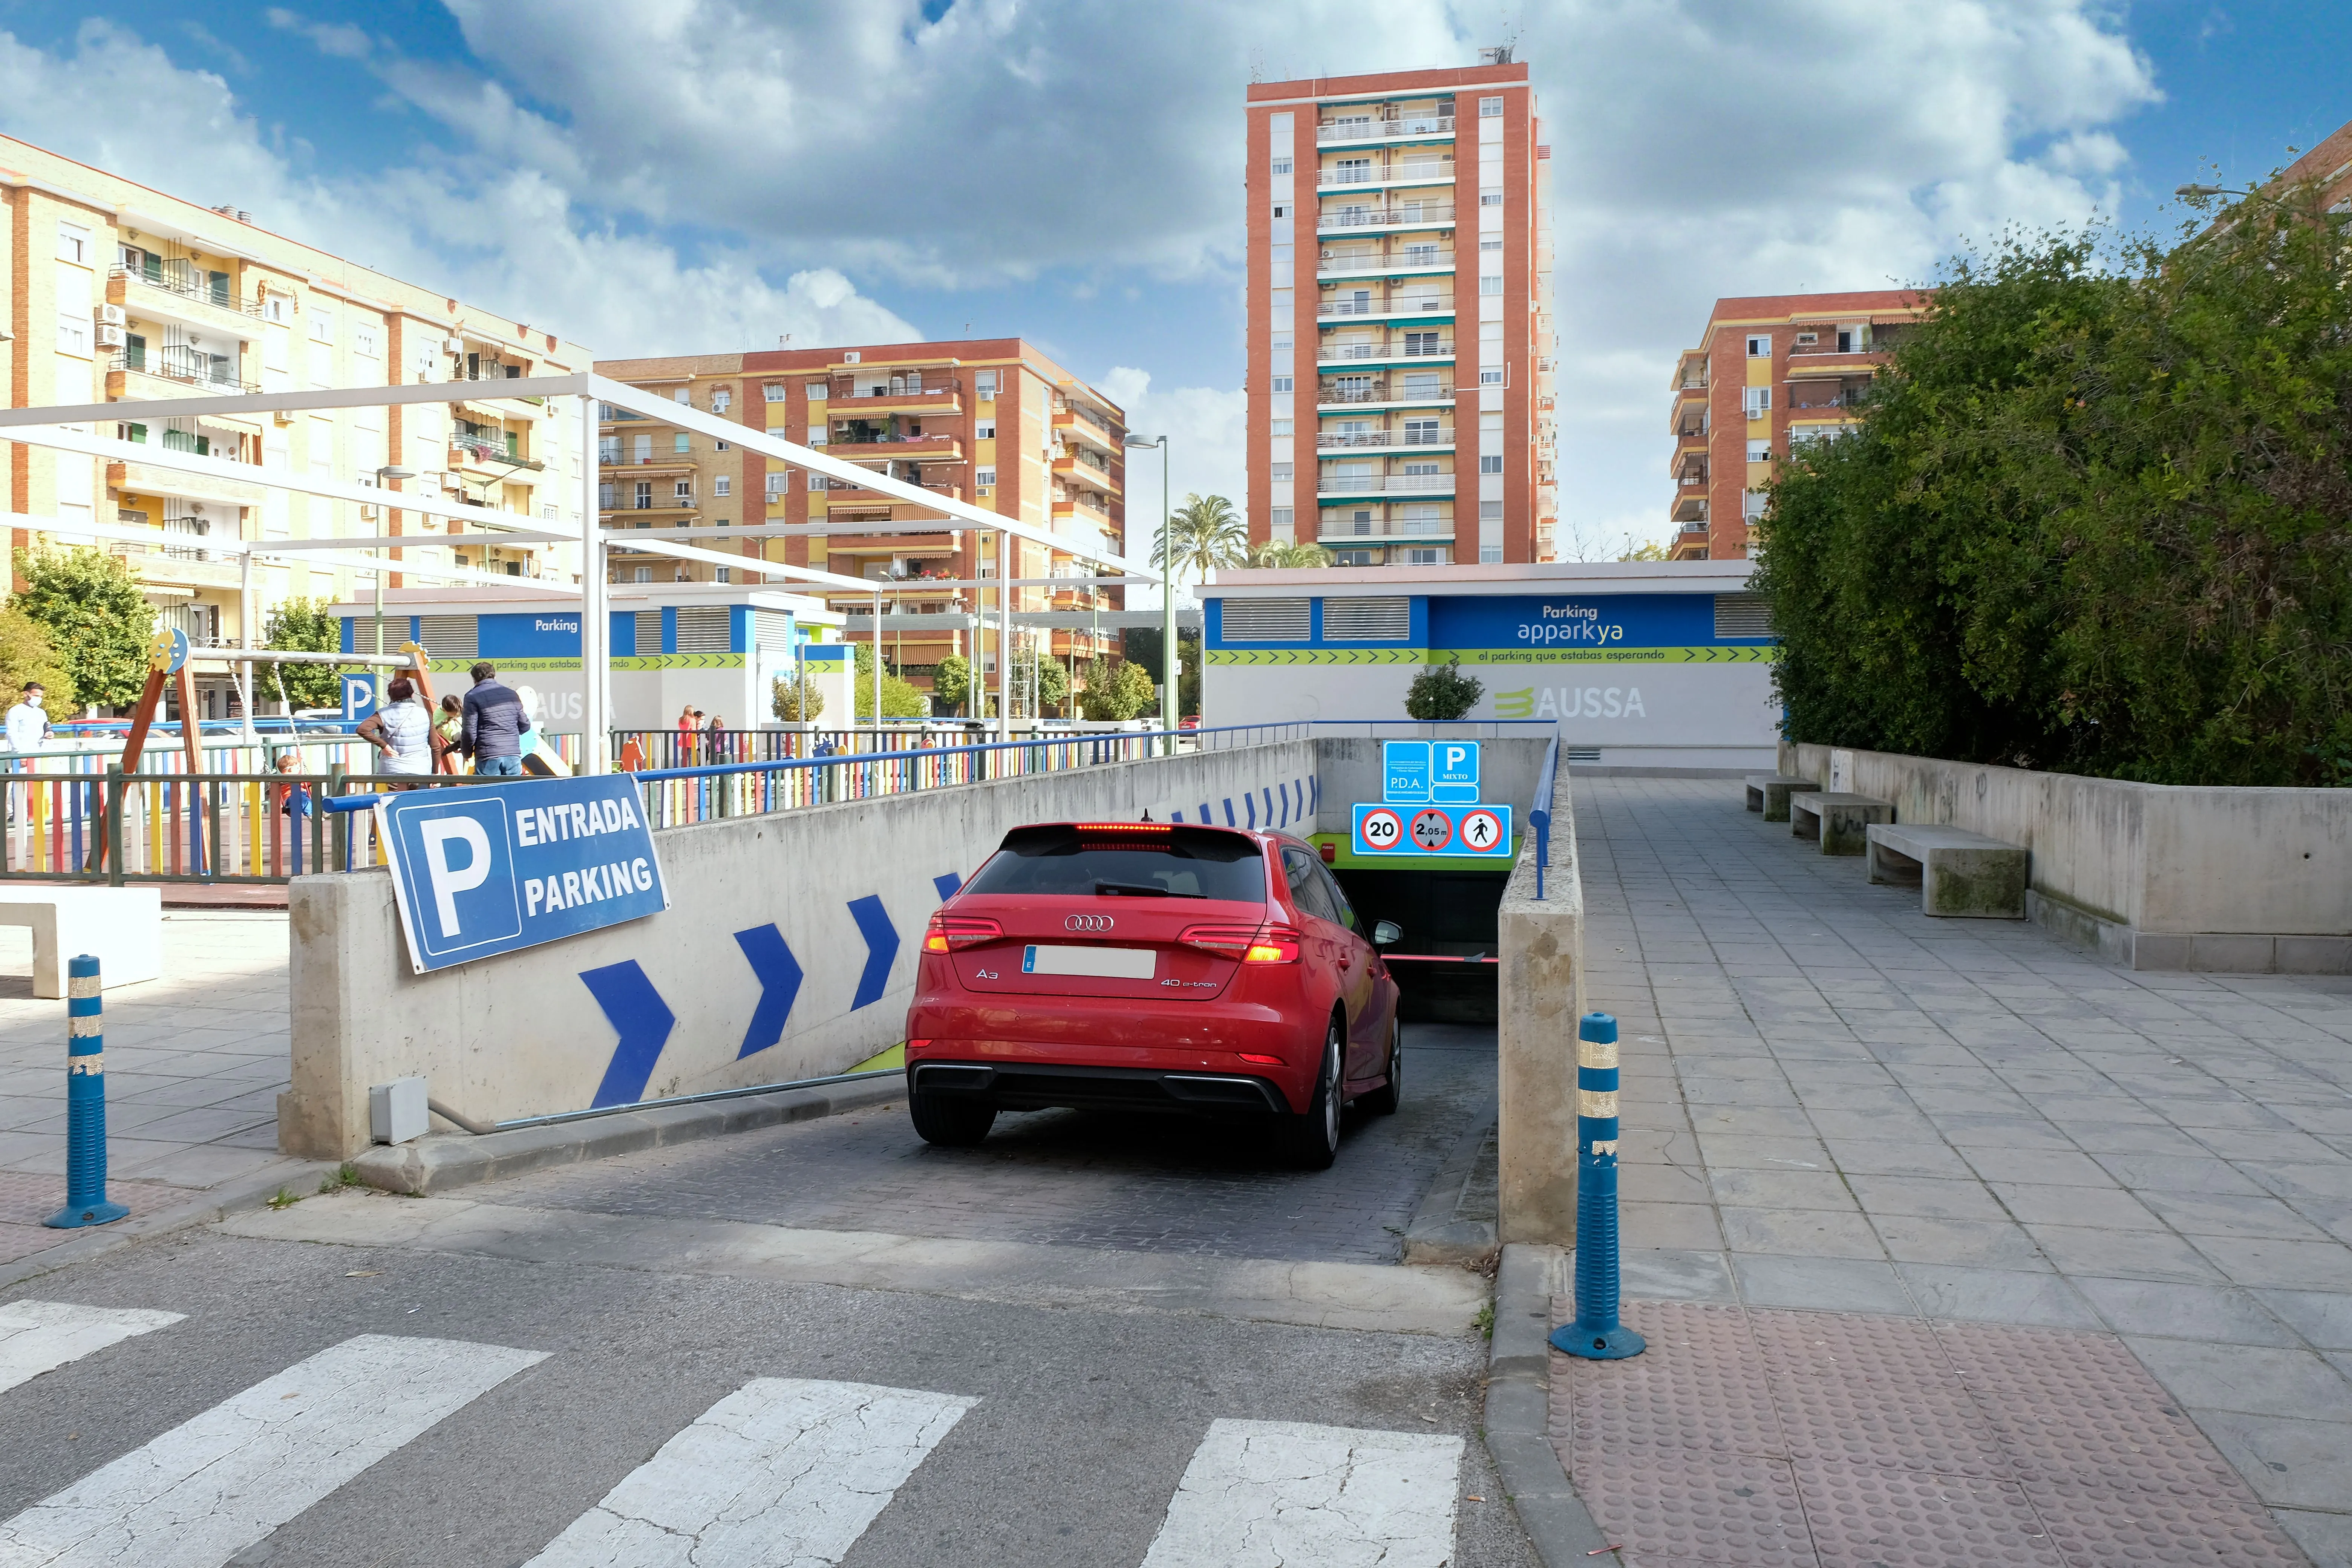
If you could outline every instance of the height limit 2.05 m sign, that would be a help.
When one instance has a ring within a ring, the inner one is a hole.
[[[538,944],[661,912],[669,905],[652,837],[638,806],[635,784],[625,775],[605,774],[481,787],[417,791],[384,796],[374,806],[379,833],[388,850],[397,901],[413,967],[419,973]]]

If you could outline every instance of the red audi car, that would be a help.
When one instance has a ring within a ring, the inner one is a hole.
[[[915,1130],[933,1144],[970,1145],[985,1138],[998,1110],[1067,1107],[1176,1111],[1264,1121],[1300,1166],[1328,1168],[1338,1152],[1342,1108],[1351,1100],[1392,1113],[1402,1092],[1397,988],[1376,946],[1397,939],[1386,921],[1368,940],[1345,896],[1311,846],[1286,835],[1191,825],[1118,822],[1036,824],[1009,832],[998,850],[929,921],[906,1027],[909,1100]]]

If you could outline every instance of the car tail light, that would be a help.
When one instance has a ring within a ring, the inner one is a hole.
[[[1001,939],[1003,933],[1001,924],[993,919],[933,913],[929,920],[924,943],[925,951],[936,952],[945,952]]]
[[[1179,942],[1246,963],[1278,963],[1297,962],[1299,955],[1300,932],[1289,926],[1270,924],[1264,926],[1197,926],[1186,929],[1178,938]]]
[[[1074,830],[1079,833],[1127,834],[1166,837],[1171,832],[1171,825],[1154,823],[1098,822],[1074,824]]]

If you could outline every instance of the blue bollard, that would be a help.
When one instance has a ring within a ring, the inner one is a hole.
[[[68,1200],[65,1207],[44,1223],[50,1227],[68,1228],[106,1224],[126,1216],[127,1207],[106,1198],[107,1150],[103,1066],[103,1025],[99,958],[85,954],[68,960]]]
[[[1575,1257],[1575,1321],[1553,1331],[1548,1342],[1562,1352],[1588,1359],[1621,1359],[1637,1355],[1646,1348],[1643,1337],[1619,1321],[1621,1294],[1617,1153],[1619,1068],[1617,1020],[1608,1014],[1591,1013],[1580,1019],[1579,1035],[1578,1098],[1579,1190]]]

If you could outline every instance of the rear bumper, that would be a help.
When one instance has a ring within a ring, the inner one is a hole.
[[[1005,1061],[987,1062],[923,1060],[908,1065],[908,1089],[979,1100],[1004,1110],[1072,1108],[1171,1112],[1249,1120],[1286,1113],[1290,1110],[1280,1089],[1265,1078],[1188,1070]]]

